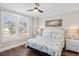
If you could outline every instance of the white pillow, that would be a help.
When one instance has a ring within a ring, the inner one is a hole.
[[[62,34],[54,32],[52,34],[52,38],[55,39],[55,38],[59,38],[63,35]]]

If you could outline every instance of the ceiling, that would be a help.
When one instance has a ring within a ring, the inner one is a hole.
[[[37,16],[42,17],[53,14],[64,12],[66,11],[75,10],[79,9],[79,3],[40,3],[40,9],[44,11],[44,13],[36,13],[32,11],[28,12],[27,11],[28,9],[32,9],[34,7],[34,3],[0,3],[0,7],[2,7],[15,11],[20,12],[26,14],[30,16]]]

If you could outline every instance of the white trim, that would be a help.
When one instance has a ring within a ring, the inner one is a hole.
[[[0,7],[1,10],[4,11],[14,13],[21,15],[21,16],[32,17],[32,16],[19,12],[6,8],[2,7]]]
[[[71,12],[78,11],[79,11],[79,8],[75,9],[69,10],[66,11],[53,13],[51,12],[53,14],[46,15],[40,18],[45,18],[50,16],[62,14]]]

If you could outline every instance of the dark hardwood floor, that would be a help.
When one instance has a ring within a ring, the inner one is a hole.
[[[21,46],[7,50],[6,51],[0,52],[0,56],[40,56],[37,54],[32,52],[31,49],[26,48],[23,46],[25,45]],[[79,56],[79,54],[75,52],[69,51],[64,50],[62,54],[62,56]]]
[[[62,56],[79,56],[79,53],[77,52],[66,50],[64,50],[62,54]]]

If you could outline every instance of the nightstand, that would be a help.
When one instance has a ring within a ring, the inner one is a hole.
[[[79,52],[79,40],[77,39],[66,39],[66,50],[71,50],[72,51]]]

